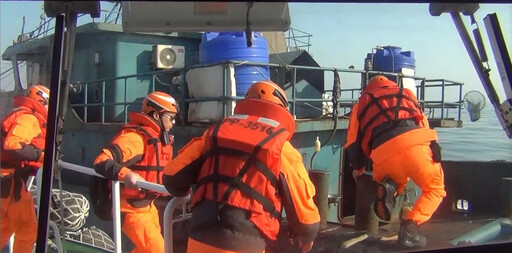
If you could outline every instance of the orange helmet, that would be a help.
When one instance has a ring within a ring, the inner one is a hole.
[[[395,86],[397,86],[398,85],[394,82],[390,80],[385,76],[381,75],[377,75],[377,76],[372,77],[368,82],[365,88],[363,89],[367,90],[371,90],[377,88]]]
[[[50,90],[46,87],[42,85],[36,85],[29,87],[27,90],[26,96],[36,100],[37,101],[44,105],[48,104],[49,102]]]
[[[159,112],[157,113],[166,112],[177,113],[178,111],[176,102],[174,98],[168,94],[162,92],[153,92],[147,95],[143,101],[142,106],[142,113],[148,114],[154,111]]]
[[[252,84],[250,88],[249,88],[245,97],[247,99],[259,99],[269,101],[274,103],[280,105],[285,108],[288,108],[288,100],[286,95],[283,89],[278,85],[271,81],[259,81]]]

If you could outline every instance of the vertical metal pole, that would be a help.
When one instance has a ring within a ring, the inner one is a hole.
[[[172,216],[175,209],[181,197],[174,197],[168,204],[165,209],[164,214],[164,223],[165,221],[164,228],[164,252],[167,253],[173,253],[174,246],[173,239],[173,227],[174,221]],[[185,214],[184,212],[183,215]]]
[[[105,97],[106,97],[105,92],[106,91],[105,84],[107,82],[103,81],[102,82],[102,102],[103,104],[101,105],[102,109],[101,116],[101,123],[104,124],[105,122],[105,102],[106,104]]]
[[[426,83],[425,79],[423,79],[421,83],[421,94],[422,106],[422,110],[425,110],[425,103],[426,105],[425,99]]]
[[[458,121],[462,120],[461,119],[462,99],[462,88],[463,84],[459,84],[459,98],[458,102],[459,100],[458,111]]]
[[[17,91],[21,91],[22,89],[21,80],[19,71],[19,67],[16,54],[12,58],[12,67],[14,82],[14,90]]]
[[[173,217],[174,210],[181,205],[183,210],[182,214],[185,218],[186,210],[185,205],[187,201],[189,201],[191,197],[190,193],[189,195],[182,197],[176,197],[172,198],[167,205],[164,211],[164,243],[165,241],[164,248],[164,253],[173,253],[174,246],[173,239],[173,225],[175,221]]]
[[[292,111],[292,115],[296,120],[296,100],[295,102],[296,91],[295,86],[296,82],[296,78],[297,70],[298,69],[294,68],[292,70],[291,84],[292,82],[292,101],[293,107]]]
[[[444,119],[445,100],[445,82],[446,81],[442,80],[442,84],[441,89],[442,89],[441,96],[441,119]]]
[[[43,170],[39,170],[36,175],[36,185],[40,185],[42,184],[42,180]],[[36,194],[37,206],[40,206],[41,198],[41,187],[36,187]],[[40,213],[39,210],[41,209],[38,209],[37,214],[36,213],[37,217],[41,216],[38,214]]]
[[[127,114],[127,78],[124,78],[124,124],[127,124],[128,119]]]
[[[120,186],[121,182],[119,181],[112,181],[112,188],[113,214],[114,236],[114,249],[116,253],[120,253],[122,252],[121,233],[121,222],[120,201]]]
[[[84,97],[84,105],[85,103],[84,110],[84,123],[88,123],[87,119],[88,109],[87,103],[88,93],[88,83],[85,83],[84,88],[85,86]]]
[[[222,92],[223,90],[222,96],[223,114],[222,116],[223,118],[227,116],[227,107],[226,99],[227,89],[227,67],[229,67],[229,65],[225,64],[222,65],[223,77],[223,81]]]
[[[180,124],[181,126],[185,126],[187,122],[186,123],[185,116],[187,111],[190,103],[189,103],[185,101],[188,97],[188,81],[186,78],[186,72],[183,76],[183,84],[182,82],[183,87],[181,90],[181,97],[180,101],[184,101],[182,103],[178,102],[178,106],[179,106],[181,113],[177,113],[180,118]],[[187,84],[187,87],[184,86],[186,86]]]
[[[41,185],[41,202],[39,208],[39,212],[37,234],[36,253],[45,253],[47,248],[49,211],[49,209],[52,185],[54,164],[56,147],[55,142],[57,134],[59,103],[60,94],[62,61],[64,36],[64,27],[65,23],[63,14],[56,16],[55,30],[52,59],[52,65],[50,87],[49,111],[47,123],[48,123],[47,131],[46,135],[45,154],[43,166],[43,173]]]

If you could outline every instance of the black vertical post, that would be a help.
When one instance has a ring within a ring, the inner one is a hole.
[[[65,23],[63,14],[56,16],[54,39],[51,68],[50,87],[49,111],[47,125],[45,152],[43,167],[42,184],[40,185],[41,189],[40,203],[38,208],[39,212],[37,234],[36,253],[45,253],[47,248],[48,230],[49,208],[53,177],[53,169],[56,164],[55,153],[56,148],[55,143],[57,132],[57,125],[59,106],[62,62],[64,35],[64,29]]]

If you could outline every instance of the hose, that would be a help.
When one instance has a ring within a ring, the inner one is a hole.
[[[332,99],[333,109],[332,118],[333,116],[334,126],[331,135],[326,139],[324,143],[321,144],[319,149],[314,152],[311,158],[310,163],[310,167],[309,167],[312,171],[313,167],[313,162],[314,158],[320,149],[324,147],[327,143],[329,143],[335,135],[337,130],[338,120],[338,102],[339,98],[341,95],[341,83],[339,75],[337,69],[334,69],[334,75],[333,94]],[[317,139],[318,141],[318,137],[317,135]]]

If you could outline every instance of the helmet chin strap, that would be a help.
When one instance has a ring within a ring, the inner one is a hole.
[[[162,120],[163,113],[159,112],[158,115],[158,123],[160,126],[160,140],[164,146],[170,145],[169,144],[170,140],[169,139],[169,132],[165,131],[164,123]]]
[[[169,145],[170,141],[169,138],[169,134],[165,129],[162,119],[163,113],[157,112],[155,110],[155,113],[158,113],[159,116],[158,123],[160,127],[160,138],[163,145]]]

